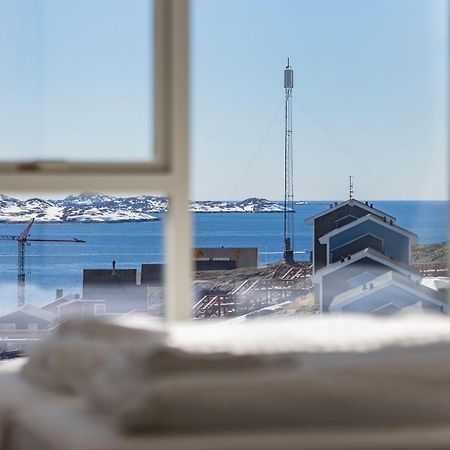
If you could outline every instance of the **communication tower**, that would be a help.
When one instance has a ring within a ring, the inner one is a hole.
[[[292,130],[292,101],[293,79],[293,70],[289,63],[289,57],[284,73],[285,103],[285,146],[284,187],[285,187],[284,194],[284,260],[291,263],[294,259],[294,243],[293,239],[294,229],[294,205],[293,182],[293,153]]]

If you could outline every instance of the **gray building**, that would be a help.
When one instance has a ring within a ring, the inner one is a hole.
[[[414,312],[423,311],[443,311],[447,312],[446,296],[442,293],[424,286],[399,272],[390,271],[381,275],[367,283],[365,283],[334,297],[329,308],[330,312],[368,312],[379,315],[392,315],[403,311],[407,308],[413,308]]]
[[[106,313],[122,313],[137,309],[147,309],[147,290],[146,286],[137,285],[137,273],[136,269],[116,269],[114,262],[112,269],[85,269],[83,272],[83,299],[91,299],[106,300]]]
[[[329,209],[310,218],[306,222],[314,225],[314,273],[312,278],[316,302],[322,312],[361,312],[379,314],[393,314],[406,309],[443,311],[447,310],[442,294],[421,285],[422,276],[410,266],[411,245],[418,242],[417,235],[397,225],[394,218],[374,208],[370,204],[351,199],[346,202],[330,205]]]
[[[194,258],[197,264],[197,270],[212,270],[231,269],[247,267],[258,267],[258,248],[231,248],[217,247],[215,248],[194,248]]]
[[[27,304],[9,313],[0,316],[0,331],[12,331],[16,330],[25,331],[35,331],[48,329],[51,324],[57,319],[57,315],[49,311],[46,311],[31,305]]]
[[[312,279],[314,286],[316,301],[322,312],[328,312],[333,299],[337,296],[347,291],[371,282],[378,277],[390,271],[400,273],[410,278],[415,282],[421,282],[421,275],[408,265],[394,260],[373,249],[367,248],[348,257],[343,261],[339,261],[332,263],[316,272]]]
[[[305,220],[306,224],[313,225],[313,253],[312,257],[313,263],[313,271],[315,272],[323,267],[327,266],[327,249],[326,244],[321,243],[319,239],[336,229],[344,226],[368,214],[371,214],[389,222],[395,223],[396,219],[392,216],[388,215],[377,209],[367,202],[361,202],[355,199],[351,199],[344,202],[331,204],[329,208]]]
[[[403,228],[390,221],[382,219],[378,216],[371,214],[367,214],[344,226],[336,228],[320,238],[319,242],[326,246],[327,264],[330,264],[366,248],[371,248],[395,260],[406,264],[410,264],[410,257],[411,245],[418,243],[418,236],[410,231]]]

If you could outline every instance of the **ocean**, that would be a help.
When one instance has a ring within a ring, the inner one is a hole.
[[[59,239],[74,238],[85,240],[84,244],[36,243],[26,247],[26,259],[27,303],[38,305],[54,300],[56,288],[62,288],[66,292],[81,293],[83,268],[109,268],[114,259],[118,268],[140,268],[141,263],[164,262],[164,214],[154,214],[162,220],[154,222],[34,224],[31,234],[33,238]],[[196,213],[194,217],[194,245],[201,247],[258,247],[260,264],[272,263],[282,259],[283,231],[283,213]],[[448,225],[448,203],[444,201],[373,201],[374,206],[397,218],[397,224],[416,233],[424,244],[447,241]],[[15,307],[17,300],[17,242],[0,239],[0,306],[2,313]],[[312,226],[304,224],[304,220],[329,207],[330,201],[316,201],[296,206],[294,245],[296,260],[308,260],[312,247]],[[25,226],[24,224],[0,224],[0,235],[19,235]]]

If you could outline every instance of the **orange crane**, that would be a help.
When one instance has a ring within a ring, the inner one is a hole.
[[[34,239],[30,238],[30,231],[35,220],[34,217],[28,224],[24,230],[19,236],[5,235],[0,235],[0,240],[12,240],[18,242],[18,307],[25,305],[25,251],[26,245],[31,245],[30,242],[53,243],[85,243],[86,241],[74,238],[72,239]]]

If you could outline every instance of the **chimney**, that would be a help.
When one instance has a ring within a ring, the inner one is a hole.
[[[62,297],[63,297],[64,293],[63,295],[63,289],[58,288],[57,290],[56,288],[56,299],[58,299]]]

